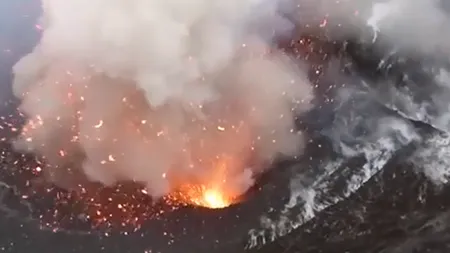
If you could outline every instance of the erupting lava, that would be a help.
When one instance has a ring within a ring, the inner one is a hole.
[[[207,208],[214,209],[218,209],[225,208],[229,206],[234,203],[236,198],[230,197],[226,191],[216,188],[211,188],[201,187],[200,191],[192,191],[187,193],[188,202],[191,204]]]
[[[215,209],[223,208],[228,206],[231,204],[224,196],[224,194],[219,191],[215,190],[207,190],[203,195],[203,200],[204,200],[201,204],[205,205],[205,207],[207,207]]]
[[[212,167],[210,177],[201,184],[191,184],[182,186],[175,194],[170,194],[169,198],[171,203],[179,203],[198,206],[213,209],[218,209],[225,208],[239,201],[238,195],[240,191],[233,188],[233,184],[227,184],[227,174],[230,170],[229,166],[235,166],[236,164],[231,162],[230,158],[220,160],[217,165]]]

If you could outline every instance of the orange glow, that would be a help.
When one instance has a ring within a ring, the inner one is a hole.
[[[214,188],[208,188],[204,186],[191,186],[183,186],[176,194],[171,194],[170,199],[175,202],[180,202],[185,204],[199,206],[212,209],[218,209],[225,208],[231,205],[237,201],[237,198],[231,193],[225,190],[218,187]]]
[[[195,186],[191,185],[189,186],[185,186],[175,193],[170,194],[168,199],[170,203],[182,203],[188,205],[192,205],[199,206],[212,209],[219,209],[227,207],[237,202],[237,197],[223,189],[219,188],[209,188],[202,186]]]
[[[214,190],[208,190],[203,194],[203,198],[205,206],[208,207],[215,209],[222,208],[226,207],[230,205],[230,202],[225,199],[221,192]]]
[[[237,189],[233,189],[233,184],[227,184],[227,173],[232,165],[228,159],[221,159],[212,169],[210,174],[205,179],[203,182],[196,184],[186,184],[180,187],[178,191],[170,196],[171,201],[184,203],[185,204],[199,206],[212,209],[218,209],[225,208],[239,201],[238,196],[239,194]]]
[[[191,200],[192,203],[196,205],[208,208],[215,209],[219,209],[224,208],[230,206],[233,202],[232,198],[227,197],[226,193],[219,190],[213,189],[204,189],[200,194],[200,196],[190,196]]]

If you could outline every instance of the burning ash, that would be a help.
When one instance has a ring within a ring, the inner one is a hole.
[[[43,0],[42,39],[31,53],[19,61],[15,67],[14,93],[22,102],[19,110],[29,119],[14,144],[17,149],[42,156],[49,165],[42,169],[48,179],[59,186],[76,192],[95,182],[109,187],[124,182],[134,182],[142,187],[142,191],[153,197],[172,196],[187,203],[216,208],[228,206],[252,186],[255,177],[279,154],[291,156],[299,154],[302,148],[302,135],[295,130],[293,122],[295,115],[309,109],[312,96],[312,88],[303,74],[289,58],[271,45],[272,34],[290,29],[289,23],[278,13],[277,5],[273,1],[225,0],[166,1],[82,0],[72,1]]]

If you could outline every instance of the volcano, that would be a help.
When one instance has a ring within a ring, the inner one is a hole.
[[[217,190],[199,188],[200,196],[186,201],[177,195],[155,200],[139,185],[127,182],[108,187],[98,183],[83,187],[75,193],[45,180],[42,175],[45,164],[36,156],[15,151],[9,141],[17,135],[25,119],[16,110],[18,101],[8,102],[2,112],[2,164],[0,192],[1,249],[10,252],[131,252],[211,253],[246,252],[399,252],[425,251],[445,252],[448,239],[448,207],[445,162],[448,139],[445,117],[440,117],[449,88],[435,78],[440,71],[442,79],[448,65],[441,59],[418,57],[398,49],[380,34],[375,42],[370,28],[359,37],[335,39],[334,34],[345,31],[338,21],[318,19],[318,30],[299,26],[294,33],[281,38],[276,44],[284,53],[297,59],[299,69],[307,65],[309,79],[315,86],[314,108],[295,117],[296,127],[307,136],[305,152],[294,157],[279,156],[255,180],[255,184],[242,195],[229,198]],[[14,53],[2,58],[2,79],[10,87],[10,68],[38,39],[33,20],[27,20],[22,33],[32,36],[24,45],[14,44],[16,32],[10,31],[9,49]]]

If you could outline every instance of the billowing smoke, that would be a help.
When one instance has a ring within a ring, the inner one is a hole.
[[[159,197],[185,184],[213,185],[238,195],[247,190],[252,184],[255,176],[265,168],[264,164],[273,160],[278,155],[297,155],[302,149],[302,135],[294,129],[294,116],[308,109],[312,98],[312,88],[296,64],[272,45],[272,34],[289,31],[289,23],[278,14],[276,1],[232,0],[155,1],[97,0],[43,0],[42,39],[33,52],[19,61],[15,67],[14,94],[23,101],[19,109],[27,116],[28,120],[15,144],[18,149],[43,156],[50,165],[45,169],[49,179],[63,187],[74,187],[85,179],[109,186],[126,181],[134,181],[145,187],[150,195]]]
[[[450,24],[449,15],[445,1],[435,0],[428,1],[418,0],[409,1],[403,0],[392,0],[373,4],[372,14],[367,23],[384,35],[398,47],[408,50],[408,53],[422,53],[435,55],[444,53],[449,57],[450,49],[448,43],[450,39],[450,33],[447,28]]]

